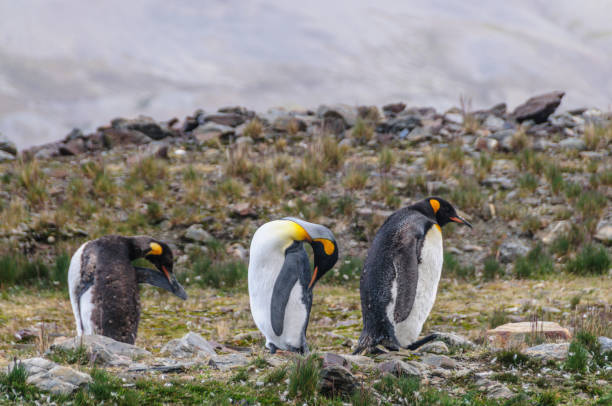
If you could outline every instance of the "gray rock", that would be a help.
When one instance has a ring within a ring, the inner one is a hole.
[[[185,232],[183,236],[186,240],[197,242],[204,242],[208,241],[212,239],[212,235],[204,229],[201,224],[192,224]]]
[[[354,107],[348,105],[342,104],[336,104],[338,105],[329,106],[323,105],[318,108],[316,113],[317,117],[324,119],[340,119],[344,122],[345,128],[354,126],[357,120],[358,114],[358,110]]]
[[[476,344],[464,337],[458,334],[442,332],[435,332],[437,340],[443,341],[444,342],[451,347],[462,348],[466,348],[471,349],[476,347]]]
[[[526,243],[521,240],[517,238],[509,238],[502,243],[499,248],[499,254],[500,262],[505,263],[509,263],[513,261],[520,256],[524,256],[529,252],[530,248]]]
[[[98,363],[111,366],[121,366],[128,365],[132,359],[141,357],[150,356],[150,352],[130,344],[123,343],[101,335],[86,335],[69,339],[51,346],[48,352],[52,352],[58,349],[69,350],[75,350],[81,346],[85,347],[87,354]]]
[[[559,144],[560,148],[577,150],[581,151],[586,149],[586,146],[585,141],[579,138],[567,138],[559,142]]]
[[[434,341],[427,343],[420,347],[418,351],[422,352],[437,354],[447,354],[449,353],[449,349],[446,344],[442,341]]]
[[[567,233],[571,230],[571,226],[570,222],[566,220],[561,221],[553,222],[544,230],[542,234],[541,239],[544,244],[549,245],[557,238],[562,235]]]
[[[151,372],[172,373],[183,372],[190,368],[191,368],[199,364],[192,361],[182,362],[174,360],[168,359],[162,359],[158,361],[161,361],[152,364],[136,363],[131,364],[127,370],[127,372]]]
[[[498,382],[497,382],[485,378],[479,379],[476,383],[476,385],[480,390],[485,392],[488,398],[497,399],[508,399],[514,396],[514,393],[504,385]]]
[[[80,387],[92,382],[92,378],[87,374],[67,367],[61,366],[51,361],[41,358],[30,358],[19,363],[23,366],[28,374],[27,383],[36,386],[38,389],[56,394],[68,395],[74,392]]]
[[[337,354],[331,353],[325,353],[323,356],[323,367],[336,366],[340,366],[346,368],[348,368],[350,364],[349,363],[344,357]]]
[[[504,129],[505,124],[504,120],[496,116],[491,114],[492,115],[488,115],[483,124],[484,127],[493,132],[498,131]]]
[[[512,137],[516,131],[517,130],[511,129],[503,129],[505,130],[500,130],[493,133],[490,137],[500,142],[507,138],[508,137]]]
[[[0,133],[0,151],[6,152],[8,154],[12,156],[16,156],[17,154],[17,150],[16,145],[5,136]],[[0,160],[2,155],[0,153]]]
[[[594,237],[595,239],[604,243],[608,244],[612,243],[612,213],[609,213],[605,218],[599,221],[596,227],[596,231]]]
[[[212,357],[216,355],[216,353],[212,345],[199,334],[193,332],[189,332],[180,339],[174,339],[170,341],[162,348],[161,353],[170,355],[177,358],[196,357]]]
[[[204,115],[202,119],[205,123],[207,122],[211,122],[222,125],[232,127],[236,127],[242,124],[249,118],[245,115],[236,113],[217,113],[215,114]]]
[[[485,186],[494,186],[499,185],[502,189],[509,190],[515,187],[513,180],[509,178],[505,177],[490,177],[483,179],[481,183]]]
[[[443,355],[429,354],[425,354],[421,359],[422,363],[438,368],[451,369],[455,369],[458,367],[458,363],[453,359],[447,356]]]
[[[600,349],[602,353],[609,352],[607,351],[612,351],[612,339],[607,337],[601,336],[597,338],[601,347]]]
[[[358,383],[354,376],[346,369],[337,365],[322,368],[320,372],[319,385],[319,391],[324,395],[330,397],[350,397],[354,391],[358,388]]]
[[[0,163],[3,162],[12,161],[16,159],[16,157],[10,153],[0,150]]]
[[[210,359],[208,365],[213,368],[218,369],[222,371],[226,371],[237,367],[244,366],[249,364],[249,359],[245,355],[238,353],[223,355],[219,356],[215,356]]]
[[[553,92],[533,97],[529,99],[524,103],[516,108],[511,116],[519,122],[530,120],[534,121],[536,124],[546,122],[548,118],[556,109],[560,104],[565,93],[560,91]]]
[[[387,373],[392,374],[396,376],[411,376],[422,377],[424,372],[428,368],[420,363],[414,361],[410,361],[406,362],[399,360],[389,360],[391,361],[384,362],[378,365],[378,369],[383,373]]]
[[[154,140],[157,140],[174,135],[169,129],[166,124],[157,122],[150,117],[144,116],[139,116],[138,118],[132,119],[119,118],[112,120],[111,125],[114,129],[125,131],[136,131],[141,133]]]
[[[555,360],[564,360],[568,358],[569,343],[546,343],[528,348],[523,351],[524,354],[544,361]]]

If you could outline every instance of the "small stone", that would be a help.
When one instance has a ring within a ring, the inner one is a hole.
[[[427,368],[421,364],[414,361],[405,362],[400,360],[392,360],[385,362],[378,365],[378,369],[383,373],[388,373],[399,377],[404,375],[408,376],[412,376],[421,377],[423,374],[423,370]]]
[[[501,347],[518,342],[522,342],[526,341],[526,337],[535,334],[542,336],[547,339],[554,340],[569,340],[571,336],[570,332],[565,328],[561,327],[557,322],[539,321],[537,323],[531,322],[508,323],[487,331],[487,335],[492,344]]]
[[[498,131],[504,129],[505,124],[504,120],[494,115],[488,115],[483,124],[484,127],[491,131]]]
[[[484,179],[483,179],[481,183],[485,186],[494,186],[499,185],[502,189],[506,190],[513,189],[515,185],[512,179],[505,177],[489,177]]]
[[[5,152],[9,155],[14,158],[17,154],[17,149],[15,145],[15,143],[10,140],[5,136],[0,133],[0,151]],[[0,163],[2,160],[2,154],[0,154]]]
[[[324,395],[330,397],[350,397],[357,388],[358,384],[354,376],[346,369],[337,365],[332,365],[334,366],[325,367],[320,371],[319,386],[319,391]]]
[[[204,242],[208,241],[212,239],[212,235],[204,229],[201,224],[192,224],[185,232],[183,236],[186,240],[190,241],[199,242]]]
[[[586,149],[586,146],[585,141],[579,138],[567,138],[558,143],[561,148],[562,148],[582,151]]]
[[[162,354],[169,354],[174,357],[178,358],[195,357],[208,357],[215,356],[216,353],[212,345],[199,334],[193,332],[189,332],[179,339],[174,339],[165,344],[161,351]]]
[[[605,217],[599,221],[596,227],[596,231],[594,237],[595,239],[604,243],[608,244],[612,243],[612,213],[610,213]]]
[[[249,364],[249,359],[244,355],[237,353],[231,354],[212,357],[209,361],[209,366],[222,371],[226,371],[237,367],[244,366]]]
[[[546,343],[528,348],[522,352],[525,354],[544,361],[555,360],[563,360],[567,359],[569,347],[569,343]]]
[[[525,255],[529,252],[530,248],[526,243],[521,240],[517,238],[506,239],[499,247],[499,256],[500,262],[504,263],[508,263],[513,262],[517,258]]]
[[[427,354],[422,357],[421,361],[425,364],[438,368],[451,369],[455,369],[458,367],[458,363],[453,359],[447,356],[443,355]]]
[[[388,104],[383,106],[383,112],[388,113],[397,114],[401,112],[406,108],[406,104],[401,102],[397,102],[399,103],[394,103]]]
[[[427,343],[418,349],[420,350],[418,351],[423,352],[437,354],[448,354],[449,350],[446,344],[442,341],[434,341],[432,342]]]
[[[466,348],[470,349],[476,347],[476,344],[464,337],[458,334],[453,333],[441,332],[435,332],[436,336],[436,339],[445,342],[448,346],[452,347],[461,348]]]
[[[481,390],[485,392],[488,398],[497,399],[508,399],[514,396],[514,393],[504,385],[498,382],[493,381],[489,379],[483,378],[485,379],[480,379],[476,382],[476,386]]]

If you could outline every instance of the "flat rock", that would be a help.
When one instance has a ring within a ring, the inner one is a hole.
[[[517,238],[508,238],[502,243],[499,248],[499,256],[500,262],[504,263],[508,263],[513,262],[517,258],[525,255],[529,252],[530,248],[528,244],[521,240]]]
[[[420,363],[414,361],[410,361],[406,362],[399,360],[391,360],[382,363],[378,365],[378,370],[382,372],[394,375],[398,377],[403,375],[407,376],[411,376],[422,377],[424,371],[428,368]]]
[[[320,372],[319,385],[319,391],[324,395],[330,397],[350,397],[354,391],[358,388],[358,383],[354,376],[344,367],[337,365],[334,365],[322,368]]]
[[[372,359],[369,357],[362,355],[354,355],[346,354],[348,355],[343,355],[343,359],[344,358],[350,362],[360,367],[367,368],[372,368],[376,367],[376,362]]]
[[[528,348],[523,351],[524,354],[544,361],[555,360],[563,360],[567,359],[569,347],[569,343],[546,343]]]
[[[92,382],[90,375],[65,366],[61,366],[51,361],[41,358],[31,358],[19,362],[25,369],[28,374],[27,383],[36,386],[38,389],[56,394],[68,395],[74,392],[80,387]]]
[[[487,331],[487,335],[492,344],[502,347],[515,342],[524,342],[526,337],[535,333],[542,336],[547,339],[552,340],[568,340],[572,337],[569,331],[555,322],[545,321],[538,321],[537,323],[531,322],[508,323]]]
[[[126,372],[151,372],[172,373],[183,372],[192,367],[199,364],[193,361],[183,362],[169,359],[162,359],[154,363],[149,364],[141,363],[132,363]]]
[[[208,365],[213,368],[225,371],[242,366],[249,365],[249,360],[244,354],[234,353],[236,354],[231,354],[216,356],[212,357],[209,361]]]
[[[199,334],[193,332],[189,332],[179,339],[174,339],[165,344],[161,351],[162,354],[168,354],[176,358],[197,357],[212,357],[216,355],[216,353],[212,345]]]
[[[567,149],[582,151],[586,149],[586,145],[585,141],[579,138],[567,138],[559,142],[559,146],[562,148]]]
[[[49,350],[51,353],[57,349],[70,350],[75,350],[81,346],[85,347],[87,354],[98,362],[106,365],[117,366],[121,366],[129,364],[130,360],[151,355],[152,354],[148,351],[133,345],[116,341],[111,338],[99,335],[86,335],[68,339],[59,343],[54,343]]]
[[[428,343],[427,343],[420,347],[419,350],[421,352],[437,354],[447,354],[449,353],[449,349],[447,345],[442,341],[433,341]]]
[[[157,140],[174,135],[169,129],[166,124],[157,122],[150,117],[144,116],[140,116],[134,119],[117,118],[112,121],[111,125],[114,129],[126,131],[137,131],[154,140]]]
[[[533,120],[536,124],[546,122],[548,118],[556,109],[560,104],[565,93],[561,91],[557,91],[549,93],[536,96],[529,99],[524,103],[517,107],[511,115],[519,122],[530,120]]]
[[[455,369],[458,367],[458,363],[453,359],[447,356],[443,355],[429,354],[425,354],[421,359],[422,363],[438,368],[451,369]]]
[[[342,356],[332,353],[325,353],[323,356],[323,367],[336,366],[340,366],[345,368],[349,368],[350,364],[349,361]]]

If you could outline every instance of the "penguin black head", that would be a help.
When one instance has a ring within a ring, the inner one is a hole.
[[[296,240],[309,242],[313,250],[314,258],[314,269],[312,278],[309,284],[310,290],[318,280],[336,264],[338,257],[338,245],[332,232],[326,227],[299,219],[291,217],[287,217],[282,220],[288,220],[296,224],[299,229],[296,234]]]
[[[133,259],[140,258],[144,258],[153,264],[157,269],[167,280],[171,287],[171,292],[185,300],[187,297],[185,291],[176,279],[173,269],[173,254],[171,249],[166,243],[159,241],[147,236],[132,237],[133,247]]]
[[[439,226],[443,226],[450,222],[458,223],[472,228],[472,225],[466,220],[457,214],[455,208],[446,200],[436,197],[429,197],[415,204],[413,207],[432,219],[435,219]]]

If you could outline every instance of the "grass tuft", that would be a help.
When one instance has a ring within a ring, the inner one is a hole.
[[[552,259],[541,245],[537,245],[526,256],[517,258],[514,267],[514,272],[517,278],[540,278],[548,275],[554,272],[554,265]]]
[[[315,396],[317,389],[319,380],[319,376],[321,368],[321,359],[317,354],[313,354],[306,357],[297,357],[294,361],[289,371],[289,382],[288,389],[290,398],[295,398],[307,401],[311,399]]]
[[[612,262],[605,248],[603,247],[592,244],[588,244],[583,247],[581,252],[577,254],[577,257],[567,263],[566,270],[571,273],[579,275],[602,275],[608,272],[612,264]]]

